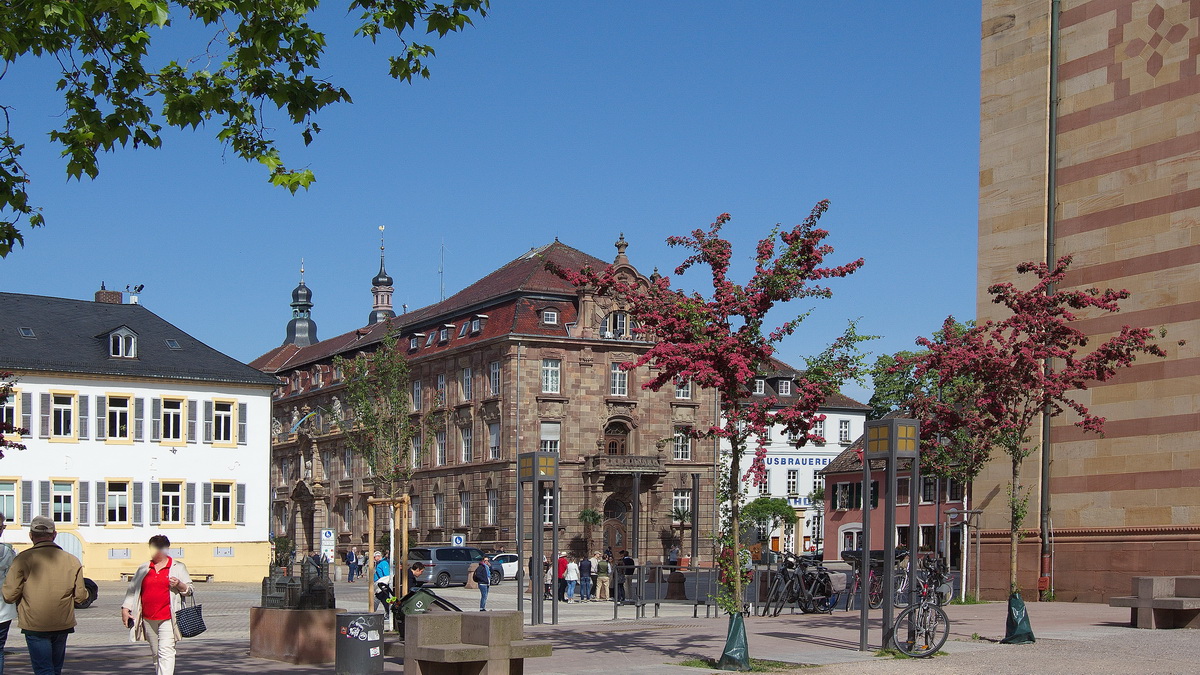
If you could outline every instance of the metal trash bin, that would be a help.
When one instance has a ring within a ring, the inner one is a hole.
[[[337,615],[337,633],[335,637],[335,668],[337,675],[372,675],[384,672],[385,663],[383,634],[384,618],[383,614],[362,612],[345,612]]]

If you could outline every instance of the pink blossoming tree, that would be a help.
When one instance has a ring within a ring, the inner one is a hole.
[[[807,313],[768,329],[768,315],[776,306],[798,299],[831,297],[833,291],[821,282],[850,275],[864,265],[862,259],[831,267],[824,262],[834,249],[824,241],[829,233],[816,225],[830,203],[821,200],[803,222],[785,231],[775,230],[756,245],[754,275],[742,285],[729,278],[733,255],[731,243],[720,236],[722,227],[730,221],[730,214],[722,214],[708,230],[696,229],[688,236],[669,237],[667,244],[693,252],[673,272],[680,276],[697,265],[709,268],[711,295],[674,288],[669,277],[654,277],[649,284],[619,280],[611,266],[603,270],[550,268],[572,284],[612,296],[634,318],[637,333],[654,345],[635,360],[621,365],[626,371],[649,364],[657,375],[642,386],[653,391],[684,380],[719,394],[723,418],[713,427],[687,429],[692,438],[724,438],[732,449],[729,474],[723,477],[722,495],[728,508],[719,546],[731,554],[720,556],[723,585],[720,603],[730,614],[741,612],[744,577],[741,571],[740,514],[742,482],[761,483],[765,477],[765,436],[772,424],[782,425],[801,442],[824,440],[812,432],[816,421],[824,419],[817,411],[845,380],[861,376],[864,367],[856,345],[867,338],[856,334],[854,324],[820,355],[807,360],[806,370],[793,385],[793,398],[784,405],[773,396],[749,397],[749,385],[765,368],[778,342],[795,331]],[[742,460],[752,441],[756,450],[746,467]]]
[[[1021,527],[1027,513],[1029,494],[1021,479],[1022,462],[1037,449],[1030,432],[1043,415],[1058,416],[1070,411],[1076,416],[1075,425],[1086,431],[1102,434],[1105,421],[1072,396],[1073,392],[1086,390],[1091,383],[1108,381],[1121,369],[1132,365],[1138,354],[1165,356],[1149,328],[1122,327],[1119,332],[1088,351],[1089,337],[1074,326],[1077,311],[1119,312],[1119,301],[1129,297],[1129,291],[1108,289],[1058,290],[1072,258],[1064,255],[1051,267],[1044,263],[1022,263],[1016,272],[1033,275],[1038,281],[1028,290],[1019,290],[1010,282],[989,287],[994,303],[1004,305],[1012,315],[998,321],[989,321],[963,331],[956,329],[952,318],[947,319],[941,340],[917,339],[926,352],[897,367],[914,366],[915,379],[930,378],[937,386],[914,390],[912,410],[923,422],[923,456],[944,463],[953,463],[973,476],[988,461],[993,448],[1002,449],[1012,462],[1009,492],[1010,519],[1010,593],[1018,592],[1018,545]],[[955,444],[961,451],[949,459],[934,440],[943,435],[967,436],[975,442]],[[954,397],[939,397],[936,390],[942,386],[954,389]]]

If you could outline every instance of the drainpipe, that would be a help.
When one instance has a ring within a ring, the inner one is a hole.
[[[1050,10],[1050,28],[1048,88],[1048,118],[1046,200],[1046,265],[1053,266],[1056,260],[1055,241],[1056,189],[1058,90],[1058,66],[1060,42],[1060,0],[1052,0]],[[1039,532],[1040,536],[1040,577],[1045,577],[1048,590],[1041,591],[1040,598],[1044,600],[1053,590],[1050,535],[1051,494],[1050,489],[1051,443],[1051,409],[1045,405],[1042,416]],[[1048,359],[1044,366],[1047,373],[1052,369]],[[1043,582],[1039,578],[1039,590]],[[1054,291],[1052,286],[1047,292]]]

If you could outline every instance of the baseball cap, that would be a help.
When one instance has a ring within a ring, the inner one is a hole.
[[[31,533],[46,534],[56,533],[56,526],[52,519],[46,516],[39,515],[34,517],[31,521],[30,528]]]

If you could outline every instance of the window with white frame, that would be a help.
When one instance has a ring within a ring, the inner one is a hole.
[[[411,382],[411,402],[413,410],[417,411],[421,410],[422,404],[422,382],[418,379]]]
[[[852,483],[837,483],[834,498],[834,509],[847,510],[851,508],[853,495],[851,487]]]
[[[213,433],[212,438],[214,443],[232,443],[234,440],[234,419],[233,404],[230,402],[223,402],[219,401],[214,403]]]
[[[614,363],[610,365],[610,396],[627,396],[628,392],[628,372],[618,363]]]
[[[921,503],[934,503],[937,499],[937,479],[932,477],[922,477],[921,494]]]
[[[419,468],[423,449],[423,435],[421,431],[417,429],[412,436],[410,452],[410,467],[414,469]]]
[[[347,532],[351,531],[353,523],[353,504],[349,498],[345,498],[339,501],[339,512],[341,523],[341,532]]]
[[[824,483],[824,479],[818,474],[814,474],[812,482],[812,492],[817,492],[822,490]]]
[[[470,527],[470,493],[466,491],[459,491],[459,527]]]
[[[459,327],[458,337],[461,338],[466,335],[469,328],[469,322],[465,321]]]
[[[446,430],[439,430],[436,434],[435,464],[438,466],[445,465],[447,460],[447,445]]]
[[[674,435],[673,459],[676,461],[690,461],[692,458],[692,440],[686,427],[676,427]]]
[[[489,459],[500,459],[501,453],[501,428],[499,422],[491,422],[488,424],[489,442]]]
[[[441,327],[438,332],[438,341],[443,343],[449,341],[449,328],[445,327]]]
[[[432,345],[436,339],[438,333],[431,331],[427,336],[425,343],[425,346],[428,347]]]
[[[494,361],[489,364],[488,384],[489,386],[489,395],[495,397],[500,395],[501,387],[501,365],[499,361]]]
[[[482,320],[478,317],[474,317],[470,322],[470,332],[473,334],[481,332],[482,326]]]
[[[496,489],[487,489],[486,525],[495,525],[498,523],[499,503],[499,491]]]
[[[65,438],[73,437],[75,395],[54,394],[52,398],[52,426],[51,433],[52,437]]]
[[[414,351],[419,349],[419,338],[414,336],[415,337],[410,337],[409,349]]]
[[[816,443],[822,446],[825,442],[825,419],[814,421],[811,431],[812,434],[821,438],[822,439]]]
[[[233,485],[229,483],[212,483],[211,519],[213,524],[228,524],[233,522]]]
[[[965,496],[965,487],[963,483],[953,479],[947,479],[947,501],[958,502],[964,501]]]
[[[756,395],[765,395],[765,380],[762,378],[756,378],[754,382],[753,389],[753,393]]]
[[[445,527],[445,495],[441,493],[436,493],[434,496],[434,527],[440,528]]]
[[[677,488],[673,490],[672,499],[672,512],[676,513],[681,510],[691,513],[692,504],[691,506],[692,497],[690,489],[681,489]]]
[[[759,495],[770,495],[770,471],[766,470],[763,474],[763,480],[758,486]]]
[[[557,394],[561,392],[561,365],[562,363],[560,359],[543,359],[541,371],[542,392]]]
[[[545,309],[542,313],[542,322],[548,325],[557,325],[559,315],[557,310],[551,309]]]
[[[17,419],[15,397],[11,394],[8,399],[4,401],[0,408],[0,424],[6,424],[11,429],[19,426]]]
[[[559,422],[542,422],[540,426],[540,444],[539,449],[544,452],[559,452],[561,426]]]
[[[543,524],[548,525],[553,523],[553,517],[555,505],[555,494],[553,485],[542,485],[542,492],[540,499],[541,509]]]
[[[692,398],[692,384],[689,378],[677,378],[675,382],[675,398],[681,400],[687,400]]]
[[[0,481],[0,511],[3,515],[5,523],[11,523],[15,522],[17,503],[17,481],[9,480]]]
[[[183,441],[183,410],[184,402],[179,399],[163,399],[161,417],[161,440],[166,441]]]
[[[106,403],[107,438],[115,440],[127,440],[131,438],[130,413],[130,398],[123,396],[108,396]]]
[[[182,523],[183,486],[182,482],[161,482],[160,487],[160,516],[162,524],[177,524]]]
[[[631,322],[627,312],[621,311],[613,311],[606,319],[604,337],[612,339],[621,339],[631,337]]]
[[[781,396],[791,396],[792,384],[791,380],[783,379],[778,382],[778,394]]]
[[[843,444],[847,444],[851,442],[850,421],[844,419],[839,421],[839,443]]]
[[[57,523],[73,523],[75,518],[74,511],[74,482],[54,481],[52,485],[52,520]]]
[[[116,358],[136,358],[137,354],[137,340],[135,335],[130,331],[126,329],[120,329],[110,334],[109,343],[110,356]]]
[[[469,426],[460,428],[461,446],[461,454],[462,462],[467,463],[473,461],[473,429]]]
[[[794,469],[788,469],[786,476],[786,489],[788,495],[794,496],[799,494],[799,471]]]
[[[461,375],[461,393],[463,401],[470,401],[473,397],[473,375],[471,367],[462,368]]]
[[[343,471],[341,476],[344,478],[352,478],[353,458],[353,452],[351,448],[343,448],[342,462],[341,462]]]
[[[129,483],[125,481],[108,481],[106,485],[106,507],[107,522],[111,524],[126,524],[129,520]]]
[[[420,517],[421,513],[420,504],[420,495],[413,495],[409,501],[409,524],[410,529],[420,529]]]

